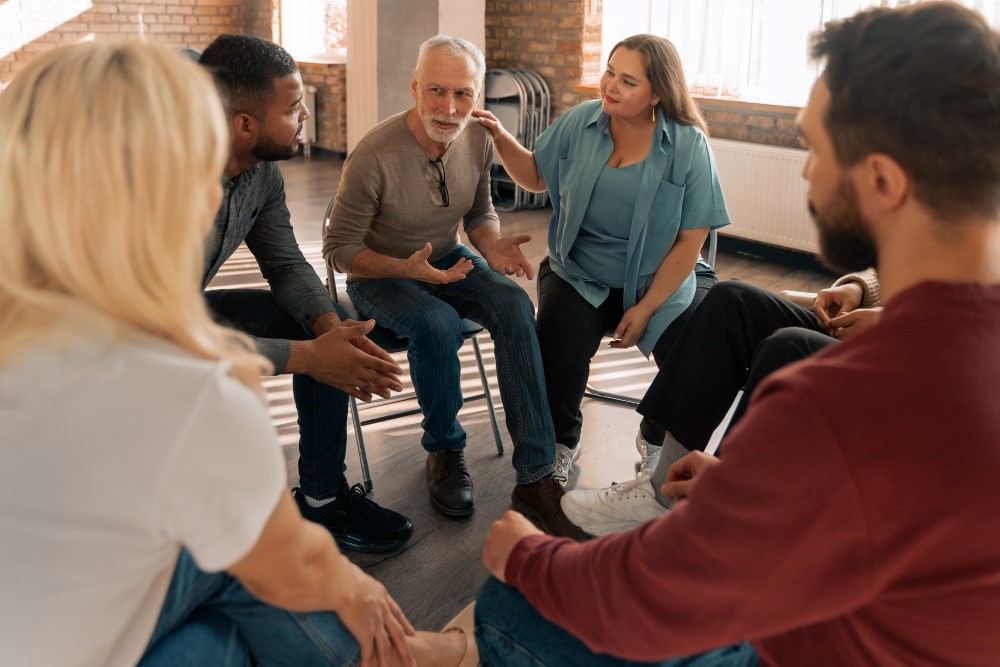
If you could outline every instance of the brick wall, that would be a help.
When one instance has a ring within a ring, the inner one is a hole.
[[[797,108],[714,100],[699,98],[699,102],[713,137],[793,148],[801,148],[795,121],[798,112]]]
[[[6,0],[6,15],[13,16],[13,21],[6,21],[0,30],[0,85],[9,82],[38,53],[59,44],[72,43],[92,36],[97,39],[114,37],[136,39],[140,37],[178,47],[186,46],[202,49],[218,34],[224,32],[242,32],[244,23],[244,0],[119,0],[115,2],[94,1],[82,4],[79,0]],[[81,5],[89,5],[85,12],[78,11]]]
[[[592,93],[576,91],[584,69],[583,46],[585,23],[594,31],[589,15],[585,21],[585,11],[591,7],[591,0],[558,0],[550,2],[526,2],[511,0],[486,0],[486,60],[488,68],[523,68],[538,72],[546,81],[550,89],[553,119],[579,102],[595,97]],[[598,53],[600,39],[598,31]]]
[[[244,15],[244,32],[269,40],[277,41],[279,36],[279,21],[278,0],[245,0]]]
[[[317,90],[315,108],[311,110],[316,120],[317,137],[314,145],[341,153],[347,152],[346,98],[346,64],[300,63],[299,67],[305,84],[315,86]]]
[[[141,37],[180,47],[204,48],[216,35],[225,32],[246,32],[270,39],[277,39],[276,0],[130,0],[81,2],[77,0],[0,0],[13,19],[0,26],[0,85],[7,83],[39,52],[56,45],[86,38]],[[594,81],[600,74],[600,0],[554,0],[548,3],[513,0],[486,0],[486,57],[488,68],[524,68],[536,71],[547,80],[552,94],[553,118],[583,100],[595,98],[596,91],[580,87],[581,80]],[[699,99],[714,137],[793,147],[799,146],[794,124],[796,109],[709,99]],[[341,152],[346,150],[346,66],[300,63],[304,81],[317,87],[317,146]],[[81,5],[90,5],[80,14]]]

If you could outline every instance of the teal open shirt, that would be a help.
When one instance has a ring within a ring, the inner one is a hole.
[[[703,132],[696,127],[679,124],[666,118],[658,108],[653,141],[641,176],[629,234],[624,287],[624,310],[633,307],[647,291],[657,270],[673,245],[679,231],[703,228],[720,228],[730,223],[713,156]],[[610,288],[588,276],[569,256],[591,198],[595,183],[614,148],[609,128],[610,117],[602,110],[600,101],[580,103],[565,113],[537,138],[534,153],[538,171],[545,180],[553,208],[549,226],[547,252],[552,270],[569,283],[590,303],[597,308],[607,297]],[[639,350],[648,357],[659,338],[672,321],[691,304],[696,286],[694,271],[654,313],[638,343]]]

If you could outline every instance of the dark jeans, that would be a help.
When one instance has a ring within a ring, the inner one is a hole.
[[[822,329],[813,313],[763,289],[734,280],[720,283],[710,290],[682,330],[638,408],[638,412],[670,432],[677,441],[690,450],[703,450],[742,387],[744,392],[730,423],[730,428],[742,417],[755,388],[769,374],[788,364],[806,357],[836,341]]]
[[[571,665],[575,667],[636,667],[640,665],[655,665],[661,667],[755,667],[758,663],[757,656],[752,646],[744,642],[694,655],[650,663],[640,663],[593,652],[581,640],[555,624],[543,618],[518,591],[490,576],[480,589],[475,606],[475,632],[481,663],[484,667],[561,667]]]
[[[299,485],[305,495],[318,499],[333,497],[344,480],[346,445],[346,423],[348,395],[307,375],[298,374],[293,376],[293,396],[298,416],[299,434]],[[313,338],[312,334],[283,310],[276,302],[268,290],[246,289],[222,289],[205,292],[205,299],[219,322],[258,337],[289,340],[308,340]]]
[[[275,607],[258,600],[233,577],[224,572],[207,573],[200,570],[188,552],[182,548],[153,634],[138,667],[197,667],[209,665],[221,667],[249,667],[251,652],[257,661],[268,667],[352,666],[358,664],[360,652],[357,642],[334,612],[297,613]]]
[[[456,416],[462,406],[461,367],[457,352],[463,343],[461,319],[466,318],[485,326],[494,341],[497,378],[506,416],[506,423],[515,448],[512,458],[518,484],[530,484],[552,473],[555,455],[552,425],[546,413],[538,407],[545,403],[545,388],[539,370],[541,366],[531,300],[524,290],[512,280],[493,271],[485,260],[463,245],[458,245],[451,253],[431,264],[436,268],[446,269],[462,258],[469,258],[475,267],[463,280],[441,285],[406,279],[351,279],[348,284],[348,295],[360,313],[409,341],[407,351],[411,376],[424,417],[422,445],[429,453],[465,448],[466,435]]]
[[[612,289],[606,300],[597,309],[584,299],[575,288],[552,271],[548,257],[540,263],[538,277],[539,306],[537,317],[539,338],[545,375],[547,396],[557,442],[572,447],[578,443],[582,426],[581,404],[589,376],[591,360],[600,348],[602,338],[613,333],[624,314],[622,289]],[[718,280],[713,270],[700,268],[696,271],[697,287],[692,304],[670,324],[654,346],[653,357],[658,366],[662,364],[688,319],[709,290]]]

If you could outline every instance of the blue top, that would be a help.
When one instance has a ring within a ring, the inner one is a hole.
[[[628,247],[628,237],[643,166],[642,162],[615,169],[605,164],[595,185],[590,203],[586,210],[580,229],[571,249],[570,258],[591,278],[612,288],[623,288],[625,283],[625,271]]]
[[[666,118],[658,108],[653,142],[644,164],[632,213],[626,256],[623,306],[626,310],[634,306],[648,290],[656,271],[673,245],[679,231],[702,228],[721,228],[730,222],[713,156],[703,132],[696,127],[679,124]],[[595,308],[606,299],[609,288],[591,276],[570,257],[594,192],[596,183],[614,148],[609,127],[610,117],[602,111],[600,100],[578,104],[558,118],[537,140],[534,151],[537,168],[546,183],[553,207],[549,228],[547,252],[552,270],[569,283]],[[664,330],[692,301],[696,285],[693,271],[654,314],[638,343],[639,348],[647,357]]]

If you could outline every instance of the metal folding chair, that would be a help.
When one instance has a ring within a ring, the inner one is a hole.
[[[495,69],[486,71],[484,91],[485,106],[518,141],[530,151],[534,148],[536,137],[547,127],[550,110],[550,98],[548,88],[541,76],[527,70],[511,69]],[[510,211],[526,208],[538,208],[546,205],[548,201],[547,193],[531,193],[522,189],[507,175],[498,156],[491,170],[491,189],[495,208],[502,211]]]
[[[367,425],[384,422],[392,419],[420,414],[421,409],[417,407],[395,411],[363,419],[361,412],[371,407],[385,406],[400,402],[415,400],[415,392],[407,392],[385,399],[376,399],[359,407],[356,397],[350,396],[350,412],[356,440],[365,489],[371,491],[373,486],[362,428]],[[484,331],[484,327],[466,318],[463,322],[463,339],[472,340],[483,392],[463,397],[463,402],[485,399],[487,406],[498,455],[503,455],[504,447],[480,345],[478,335]],[[338,285],[337,276],[344,278],[343,274],[335,273],[331,267],[327,266],[326,286],[331,298],[343,308],[351,319],[362,320],[342,285]],[[389,329],[376,325],[368,338],[388,352],[393,353],[407,351],[408,340],[397,336]],[[324,216],[322,230],[324,236],[331,217],[335,198],[331,198]]]

